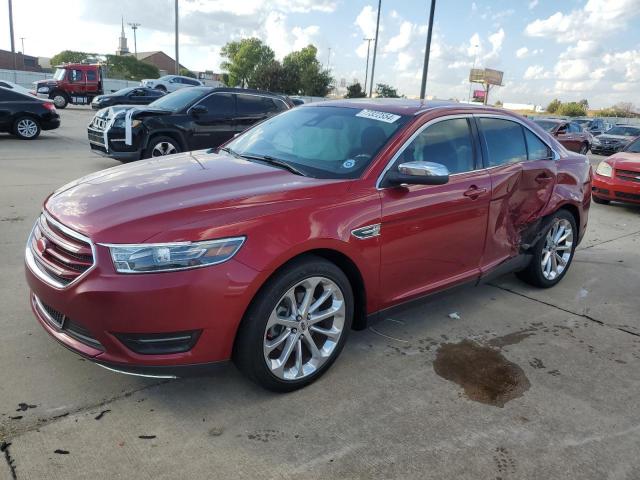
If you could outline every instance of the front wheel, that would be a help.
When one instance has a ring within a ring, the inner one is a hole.
[[[56,92],[51,98],[56,108],[60,109],[64,109],[68,105],[68,101],[66,96],[60,92]]]
[[[335,361],[343,347],[352,323],[354,305],[352,288],[346,276],[336,265],[321,258],[314,256],[292,262],[268,281],[257,295],[241,324],[236,341],[233,358],[239,369],[255,382],[270,390],[282,392],[292,391],[305,386],[319,378]]]
[[[24,116],[19,118],[14,122],[13,131],[14,135],[22,139],[27,140],[31,140],[36,139],[39,135],[41,131],[40,125],[37,120],[31,117]]]
[[[151,158],[164,156],[173,154],[180,153],[181,149],[179,143],[173,138],[165,136],[158,136],[151,139],[145,153],[145,158]]]
[[[578,236],[575,218],[567,210],[558,210],[553,216],[542,237],[533,248],[533,257],[527,268],[516,274],[520,279],[532,285],[543,288],[548,288],[556,285],[566,274],[571,264],[577,243]]]

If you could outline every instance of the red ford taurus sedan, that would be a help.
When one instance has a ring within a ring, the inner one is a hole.
[[[216,151],[200,151],[120,166],[79,179],[57,190],[48,198],[30,236],[25,253],[32,308],[41,325],[63,345],[102,366],[122,372],[167,377],[203,370],[230,359],[251,378],[270,390],[289,391],[311,383],[326,371],[342,350],[350,329],[364,327],[367,318],[390,307],[452,286],[511,271],[537,287],[552,287],[564,277],[586,228],[591,191],[591,169],[584,156],[570,153],[540,127],[514,114],[494,109],[436,102],[367,100],[326,102],[298,107],[258,124]]]
[[[621,152],[617,153],[603,161],[597,167],[593,180],[593,199],[595,203],[607,204],[611,201],[640,204],[640,137],[624,148]]]

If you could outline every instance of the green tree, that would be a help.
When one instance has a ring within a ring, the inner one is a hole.
[[[248,81],[248,86],[255,89],[272,91],[273,92],[285,92],[286,87],[286,83],[285,73],[281,63],[276,60],[272,60],[271,62],[259,64],[251,75]]]
[[[583,107],[587,112],[589,109],[589,103],[587,99],[583,99],[578,102],[578,103],[583,106]]]
[[[561,105],[557,111],[558,114],[566,116],[573,117],[586,116],[586,110],[582,104],[577,102],[569,102]]]
[[[155,78],[159,77],[159,71],[157,67],[138,60],[132,56],[106,55],[106,62],[107,76],[110,78],[116,78],[130,80],[140,80],[144,78]]]
[[[562,104],[560,100],[556,99],[554,99],[554,100],[550,102],[546,109],[548,113],[552,113],[552,114],[557,112]]]
[[[400,96],[395,88],[387,84],[380,83],[376,85],[376,93],[377,97],[386,98],[400,98]]]
[[[240,85],[245,86],[249,84],[249,80],[260,65],[272,62],[275,58],[273,50],[257,38],[250,38],[237,41],[229,42],[221,48],[221,57],[228,59],[221,63],[221,67],[228,72],[228,76],[223,78],[227,86],[235,86]]]
[[[497,101],[496,101],[494,106],[499,108],[503,107],[503,102],[499,100]]]
[[[362,98],[367,96],[365,91],[364,92],[360,83],[358,82],[357,82],[347,87],[347,93],[344,98]]]
[[[313,45],[309,45],[300,50],[292,52],[285,57],[282,64],[287,81],[285,93],[324,97],[329,93],[332,80],[329,70],[323,70],[320,63],[317,58],[317,48]]]
[[[77,51],[65,50],[53,56],[50,61],[51,66],[54,67],[60,65],[64,63],[80,63],[92,57],[97,56],[95,54]]]
[[[190,70],[186,68],[182,67],[181,69],[180,67],[179,73],[180,75],[196,79],[197,77],[195,73]]]

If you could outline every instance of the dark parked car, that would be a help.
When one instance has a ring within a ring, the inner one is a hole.
[[[578,119],[572,120],[578,124],[586,131],[590,133],[594,136],[600,135],[605,132],[608,128],[608,124],[603,120],[599,118],[593,118],[589,119]]]
[[[389,308],[464,283],[472,284],[514,270],[527,283],[544,288],[555,286],[568,273],[575,250],[586,230],[591,192],[591,166],[584,156],[567,151],[551,136],[531,122],[504,110],[453,103],[412,100],[323,101],[297,107],[260,123],[219,148],[154,159],[108,169],[70,183],[49,196],[29,238],[25,254],[32,309],[43,328],[66,347],[111,370],[165,377],[206,370],[232,358],[251,379],[270,389],[285,391],[303,387],[321,376],[337,358],[352,328],[365,328],[367,318]]]
[[[0,131],[11,133],[20,138],[30,140],[37,138],[42,130],[49,130],[58,128],[60,125],[60,118],[52,101],[40,99],[32,95],[19,93],[19,92],[0,87]]]
[[[554,119],[536,119],[533,121],[554,136],[562,145],[569,150],[583,154],[587,154],[590,148],[593,140],[593,136],[582,128],[577,122]]]
[[[261,91],[227,88],[192,87],[179,90],[166,95],[144,107],[112,107],[100,110],[88,126],[89,147],[95,152],[124,162],[206,148],[217,147],[254,124],[293,107],[293,103],[286,97]]]
[[[592,154],[609,155],[622,151],[629,143],[640,137],[640,127],[636,126],[616,125],[604,133],[594,138],[592,146]]]
[[[92,101],[91,105],[94,110],[99,110],[106,107],[117,105],[147,105],[152,102],[165,95],[165,92],[157,89],[142,87],[128,87],[110,94],[96,96]]]

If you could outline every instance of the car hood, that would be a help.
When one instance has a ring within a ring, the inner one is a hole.
[[[613,155],[607,159],[607,162],[612,164],[617,168],[621,169],[625,169],[640,172],[640,153],[624,152],[620,152]]]
[[[608,140],[625,141],[630,141],[634,139],[636,137],[633,137],[625,136],[621,135],[602,134],[595,137],[599,140]]]
[[[350,181],[317,179],[295,175],[289,171],[223,154],[208,153],[203,151],[137,162],[112,168],[81,178],[58,189],[45,201],[45,209],[60,222],[98,242],[113,243],[131,243],[142,242],[160,233],[197,223],[206,225],[208,239],[218,235],[222,231],[240,235],[247,222],[299,206],[305,202],[328,198],[346,192]],[[172,238],[171,241],[192,240],[196,239]]]

